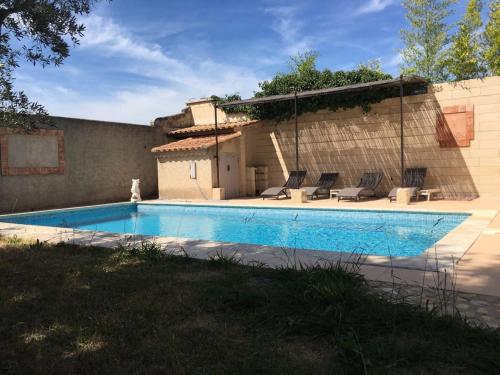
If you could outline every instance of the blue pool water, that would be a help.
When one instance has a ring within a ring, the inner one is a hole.
[[[420,254],[465,220],[469,214],[388,212],[383,211],[256,208],[181,205],[126,204],[64,211],[0,217],[0,221],[14,223],[72,228],[106,232],[180,237],[185,238],[264,245],[296,249],[312,249],[378,255],[415,256]]]

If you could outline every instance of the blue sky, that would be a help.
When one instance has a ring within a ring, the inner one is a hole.
[[[233,1],[175,0],[115,0],[110,3],[102,3],[88,16],[81,20],[87,25],[86,35],[61,67],[40,68],[23,63],[17,74],[16,85],[49,110],[54,115],[146,124],[156,117],[180,112],[187,99],[238,92],[244,97],[251,97],[259,82],[272,77],[275,72],[286,71],[288,56],[312,49],[319,52],[318,67],[335,70],[354,68],[358,63],[377,58],[381,60],[384,69],[393,74],[398,74],[400,39],[399,30],[405,26],[404,10],[398,0],[309,1],[279,0]],[[466,4],[463,0],[457,6],[459,16]]]

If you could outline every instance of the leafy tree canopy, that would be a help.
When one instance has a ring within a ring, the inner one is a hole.
[[[270,80],[259,83],[259,91],[255,92],[254,97],[289,94],[296,92],[319,89],[344,86],[360,83],[364,83],[382,80],[391,79],[391,75],[381,71],[379,63],[371,61],[366,64],[360,64],[355,70],[347,71],[317,70],[316,65],[317,53],[308,52],[291,58],[289,63],[290,69],[288,73],[278,73]],[[326,109],[334,111],[341,109],[346,109],[360,106],[367,112],[370,108],[370,104],[379,102],[386,98],[400,95],[398,89],[375,89],[339,95],[325,95],[300,99],[298,107],[298,114]],[[241,106],[227,109],[226,112],[243,112],[255,119],[271,119],[279,121],[286,120],[292,117],[294,113],[293,101],[286,101],[252,106]],[[223,97],[211,96],[216,102],[220,103],[242,99],[237,93]]]
[[[426,78],[433,82],[439,82],[446,81],[448,77],[446,68],[447,54],[446,46],[449,44],[450,39],[449,34],[450,26],[446,22],[447,17],[451,14],[450,6],[456,2],[456,0],[404,0],[403,4],[407,11],[406,16],[409,23],[409,28],[401,31],[401,34],[405,47],[401,52],[403,60],[402,70],[403,74],[416,74]]]
[[[482,26],[481,13],[482,5],[481,0],[470,0],[467,7],[465,15],[458,25],[458,31],[452,38],[452,44],[449,59],[447,63],[448,69],[457,81],[484,77],[486,72],[486,68],[481,55],[481,44],[480,29]]]
[[[38,64],[43,67],[49,65],[59,65],[69,56],[70,48],[77,44],[85,29],[84,25],[77,21],[77,16],[89,13],[96,0],[1,0],[0,5],[0,126],[16,126],[30,128],[39,124],[45,124],[49,123],[48,115],[44,108],[37,103],[31,102],[23,92],[16,92],[13,87],[13,73],[19,66],[19,60],[23,59],[34,64]]]
[[[489,9],[489,19],[486,25],[483,37],[483,57],[488,66],[489,72],[493,75],[500,75],[500,0],[492,0]]]

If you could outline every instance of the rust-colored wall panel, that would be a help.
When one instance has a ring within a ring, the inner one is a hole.
[[[438,114],[436,127],[437,137],[440,147],[444,148],[457,147],[470,147],[470,141],[474,139],[474,128],[473,105],[455,105],[442,108],[442,113]]]

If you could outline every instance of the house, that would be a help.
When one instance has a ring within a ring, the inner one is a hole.
[[[398,96],[372,105],[368,113],[359,107],[335,111],[322,110],[315,113],[306,113],[298,117],[298,152],[300,168],[307,170],[306,184],[313,183],[321,172],[335,171],[340,173],[338,187],[356,184],[362,171],[383,170],[385,178],[380,187],[381,196],[401,181],[401,156],[406,167],[427,167],[426,187],[439,187],[445,199],[471,199],[481,196],[500,196],[500,76],[429,86],[426,93],[405,97],[401,108]],[[240,114],[227,114],[217,109],[219,152],[219,180],[217,184],[216,142],[214,133],[215,112],[210,98],[188,102],[182,113],[156,119],[154,125],[162,128],[168,137],[168,143],[152,149],[157,158],[159,197],[163,199],[212,199],[215,186],[224,187],[226,198],[230,198],[256,195],[267,186],[280,186],[290,171],[296,169],[296,144],[294,119],[280,122],[269,120],[253,121]],[[404,153],[401,147],[401,109],[404,117]]]
[[[197,198],[212,199],[213,189],[217,185],[216,158],[216,141],[214,133],[214,107],[211,99],[201,99],[188,102],[185,110],[180,114],[156,119],[154,124],[163,128],[169,140],[167,144],[153,148],[152,152],[156,154],[158,162],[159,194],[160,198],[170,198],[188,199]],[[242,115],[226,115],[222,110],[218,109],[218,133],[220,170],[219,175],[219,186],[224,188],[225,198],[234,198],[246,195],[246,177],[244,172],[246,167],[245,136],[246,128],[256,123]]]

